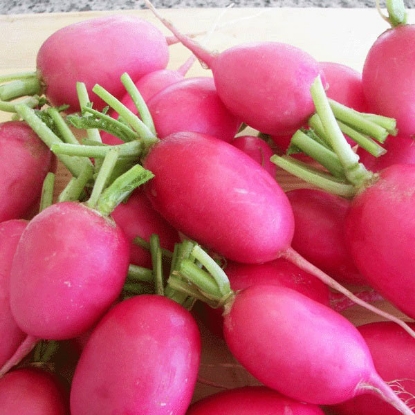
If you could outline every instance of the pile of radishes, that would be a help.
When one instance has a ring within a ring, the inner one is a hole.
[[[248,42],[214,54],[180,31],[146,3],[173,35],[167,38],[158,27],[138,17],[114,14],[67,26],[49,36],[38,51],[36,72],[0,76],[0,110],[11,113],[11,119],[0,124],[1,201],[0,210],[0,371],[0,415],[137,415],[272,414],[315,415],[412,414],[415,385],[415,300],[415,250],[415,174],[413,145],[415,102],[413,87],[414,26],[406,23],[403,5],[389,5],[390,29],[381,34],[368,53],[362,73],[335,62],[318,62],[304,50],[282,42]],[[222,390],[198,400],[194,399],[205,340],[200,331],[203,324],[259,384]],[[341,313],[357,303],[380,320],[358,326]],[[192,53],[179,69],[168,69],[171,42],[181,42]],[[280,167],[304,180],[304,185],[292,190],[281,187],[276,178]],[[188,70],[198,58],[206,67],[206,76],[189,77]],[[67,170],[70,180],[57,192],[57,167]],[[388,302],[408,317],[404,320],[378,306]]]

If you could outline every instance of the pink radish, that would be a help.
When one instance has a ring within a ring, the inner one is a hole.
[[[2,378],[0,378],[0,415],[69,415],[69,405],[67,393],[63,385],[55,375],[38,368],[27,367],[25,368],[20,368],[8,373]]]
[[[209,77],[191,77],[175,83],[165,88],[155,95],[147,102],[148,108],[152,116],[156,131],[159,138],[163,138],[175,132],[188,131],[203,133],[212,135],[225,141],[231,141],[238,131],[241,123],[240,119],[229,112],[222,102],[217,92],[213,79]]]
[[[361,191],[354,197],[345,222],[345,230],[346,240],[355,263],[362,274],[373,287],[402,311],[410,316],[415,317],[415,311],[412,299],[414,294],[412,280],[414,260],[413,252],[410,248],[415,224],[413,217],[415,166],[407,164],[395,164],[379,172],[375,181]]]
[[[239,362],[263,383],[292,398],[316,404],[332,404],[342,402],[360,394],[378,392],[384,400],[396,406],[402,413],[411,414],[412,412],[380,377],[375,370],[369,350],[357,329],[346,319],[329,308],[295,291],[283,287],[258,285],[241,292],[225,307],[224,318],[224,336],[230,349]],[[267,365],[259,364],[266,361]]]
[[[215,137],[198,133],[184,132],[170,135],[153,145],[143,164],[145,168],[153,172],[155,177],[144,186],[145,190],[155,209],[179,231],[229,259],[241,262],[259,263],[275,259],[281,252],[289,247],[293,233],[294,223],[291,209],[287,198],[280,187],[267,171],[248,155],[226,142]]]
[[[199,59],[212,71],[218,95],[228,109],[243,122],[255,129],[267,134],[284,135],[292,133],[305,124],[308,119],[314,112],[314,106],[309,93],[310,86],[314,80],[321,72],[318,62],[306,52],[298,48],[288,44],[277,42],[251,42],[236,46],[217,54],[208,51],[194,41],[181,33],[169,22],[161,17],[150,2],[146,0],[146,4],[172,33]]]
[[[413,339],[397,326],[388,322],[376,322],[364,324],[358,327],[359,331],[364,338],[369,348],[373,358],[376,369],[379,373],[392,387],[396,388],[397,393],[401,396],[403,400],[407,399],[408,403],[412,401],[415,390],[414,384],[415,374],[412,363],[415,356],[415,349],[413,345]],[[398,411],[377,397],[369,395],[361,395],[330,409],[334,415],[398,415]],[[393,355],[393,359],[388,358]]]
[[[318,406],[296,401],[286,397],[271,389],[261,386],[248,386],[222,391],[206,397],[192,404],[189,409],[186,415],[208,415],[220,413],[222,415],[261,415],[265,414],[274,415],[282,415],[286,414],[295,415],[323,415],[322,409]]]
[[[115,306],[106,314],[92,333],[86,344],[76,368],[71,389],[71,415],[100,415],[120,413],[127,414],[154,415],[169,414],[184,415],[191,401],[197,377],[200,359],[201,341],[197,325],[191,314],[182,306],[165,297],[157,295],[140,295],[121,302]]]
[[[409,136],[415,134],[415,105],[412,97],[415,86],[415,78],[412,70],[415,60],[415,54],[411,46],[415,38],[415,25],[405,23],[404,11],[399,7],[401,3],[391,2],[387,7],[391,18],[397,17],[398,21],[390,21],[391,27],[383,32],[375,41],[370,48],[366,56],[362,73],[363,88],[369,107],[369,111],[397,119],[397,128],[401,134]],[[400,17],[397,12],[403,13]]]
[[[1,342],[0,353],[0,367],[11,357],[18,346],[25,338],[25,334],[17,325],[10,309],[10,296],[9,292],[10,276],[10,271],[14,254],[21,235],[27,225],[27,221],[20,219],[14,219],[0,223],[0,338],[8,340]]]
[[[120,98],[124,90],[119,80],[121,74],[127,71],[135,81],[149,72],[166,68],[169,57],[168,45],[163,33],[150,22],[133,15],[119,14],[113,14],[89,19],[66,26],[53,33],[46,39],[38,50],[36,62],[36,71],[28,81],[37,84],[36,94],[44,93],[53,106],[69,105],[71,111],[79,111],[79,105],[76,88],[76,83],[81,81],[85,83],[96,108],[103,108],[103,103],[90,91],[94,84],[98,82]]]
[[[2,172],[0,180],[0,199],[2,200],[0,210],[0,222],[12,219],[19,219],[24,217],[33,210],[40,198],[43,181],[49,171],[53,169],[54,163],[53,164],[54,157],[48,148],[40,139],[32,129],[24,121],[8,121],[0,124],[0,160],[2,167]]]
[[[36,337],[56,340],[74,337],[88,330],[114,301],[120,293],[126,275],[129,262],[129,244],[122,230],[106,217],[78,202],[61,202],[52,205],[42,211],[31,220],[23,233],[16,250],[10,275],[10,303],[13,314],[19,326],[24,332]]]
[[[274,152],[270,145],[263,139],[257,136],[247,135],[241,135],[234,138],[231,142],[231,144],[240,149],[249,155],[260,164],[275,178],[276,172],[276,168],[275,164],[270,161],[270,159]]]

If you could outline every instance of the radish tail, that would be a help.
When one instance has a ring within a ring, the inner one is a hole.
[[[341,293],[355,303],[376,314],[399,325],[415,339],[415,331],[410,328],[406,323],[399,318],[372,305],[363,300],[343,286],[331,277],[312,264],[304,258],[292,248],[289,248],[280,255],[305,271],[313,275],[319,279],[329,287]]]
[[[391,405],[401,413],[405,415],[413,415],[414,413],[412,409],[398,396],[388,383],[387,383],[376,373],[370,378],[370,383],[362,385],[361,390],[364,391],[370,391],[374,393],[379,394],[383,400]]]
[[[39,340],[40,339],[31,335],[27,335],[26,337],[19,346],[16,350],[14,354],[8,359],[0,369],[0,378],[6,374],[9,370],[21,362],[31,351]]]

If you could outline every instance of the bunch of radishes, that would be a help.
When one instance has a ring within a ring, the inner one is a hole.
[[[0,338],[5,339],[0,346],[0,414],[86,414],[309,414],[411,414],[415,375],[411,365],[415,351],[414,325],[377,308],[375,300],[386,298],[411,319],[415,318],[413,295],[414,185],[411,149],[413,97],[407,92],[411,81],[411,49],[395,55],[394,36],[406,42],[413,30],[395,9],[391,13],[391,28],[379,38],[370,51],[362,74],[333,62],[318,62],[304,50],[279,42],[251,42],[214,54],[181,33],[147,4],[193,55],[179,70],[168,70],[169,41],[157,27],[139,18],[119,14],[85,21],[56,31],[39,49],[36,73],[1,77],[0,109],[15,114],[15,120],[2,123],[0,130],[3,196],[0,211]],[[223,391],[192,403],[198,376],[203,342],[197,325],[203,321],[222,339],[238,362],[263,385]],[[358,327],[339,313],[355,302],[387,320]],[[314,184],[285,192],[276,180],[277,165]],[[57,195],[54,184],[57,162],[70,173],[70,179]],[[210,70],[205,78],[185,76],[196,57]],[[389,91],[389,82],[396,65],[404,72]]]

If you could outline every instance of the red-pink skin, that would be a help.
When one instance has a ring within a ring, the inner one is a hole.
[[[162,32],[150,22],[136,16],[119,14],[108,15],[89,19],[66,26],[56,31],[45,40],[38,51],[36,64],[39,78],[44,85],[44,91],[53,106],[70,105],[69,111],[79,111],[79,105],[76,89],[76,82],[84,82],[96,109],[102,109],[106,104],[92,92],[93,85],[98,84],[120,99],[124,95],[125,89],[120,80],[121,75],[127,72],[134,82],[149,72],[166,68],[169,58],[169,52],[166,39]]]
[[[386,30],[374,42],[366,55],[362,73],[363,88],[368,104],[368,111],[393,118],[397,120],[397,130],[404,135],[413,135],[415,131],[415,103],[412,97],[415,92],[415,77],[413,69],[415,61],[415,52],[412,46],[415,40],[415,25],[405,24]]]
[[[10,278],[10,272],[14,254],[19,240],[23,231],[26,227],[28,221],[21,219],[13,219],[0,223],[0,338],[8,341],[2,341],[0,345],[0,368],[10,358],[26,336],[16,323],[10,308],[10,296],[9,292]]]
[[[360,112],[367,112],[367,105],[366,98],[363,91],[362,80],[362,73],[351,67],[350,66],[336,62],[326,61],[319,63],[321,69],[324,73],[325,79],[327,83],[326,93],[328,97],[348,107]]]
[[[404,401],[406,396],[410,404],[411,398],[415,393],[415,369],[413,363],[415,356],[415,349],[413,343],[413,338],[400,327],[392,322],[383,321],[379,322],[367,323],[357,328],[364,338],[371,352],[376,369],[383,379],[391,384],[396,383],[397,390],[401,391],[400,396]],[[399,415],[400,412],[375,395],[360,395],[344,403],[331,408],[333,415]],[[410,327],[415,328],[414,323],[408,323]]]
[[[140,295],[121,302],[115,306],[106,314],[92,333],[84,348],[74,374],[71,390],[71,415],[138,414],[142,415],[185,414],[191,401],[195,386],[200,362],[201,340],[198,327],[193,317],[186,309],[166,297],[155,295]]]
[[[20,328],[26,333],[38,338],[60,340],[78,336],[91,328],[117,298],[121,292],[128,269],[130,256],[130,244],[124,233],[112,219],[106,217],[78,202],[60,202],[47,207],[31,220],[23,232],[16,249],[10,274],[10,304],[13,315]]]
[[[317,61],[310,55],[301,49],[287,43],[266,41],[267,42],[249,42],[232,47],[218,54],[214,54],[195,46],[193,42],[186,42],[186,46],[211,69],[219,96],[228,109],[248,125],[263,133],[275,135],[284,135],[291,134],[304,125],[315,110],[310,93],[310,86],[318,76],[324,76],[320,69]]]
[[[273,390],[262,386],[246,386],[233,389],[224,390],[208,396],[192,404],[185,415],[210,415],[214,414],[229,415],[288,415],[324,415],[323,410],[318,406],[296,401],[284,396]]]
[[[263,384],[293,399],[319,405],[337,404],[365,392],[365,386],[378,382],[379,378],[375,371],[368,347],[354,325],[344,317],[330,308],[294,290],[284,287],[272,285],[255,285],[237,293],[231,303],[226,306],[224,314],[224,338],[232,354],[247,370]]]
[[[2,173],[0,179],[0,197],[1,201],[0,212],[0,222],[12,219],[18,219],[26,217],[38,203],[42,189],[43,181],[47,174],[52,168],[54,158],[48,148],[40,139],[32,129],[23,121],[7,121],[0,124],[0,162],[2,166]]]
[[[151,97],[147,102],[148,108],[152,116],[157,136],[162,139],[167,136],[175,132],[188,131],[209,134],[228,142],[232,140],[236,135],[241,124],[240,119],[231,113],[225,106],[219,97],[212,77],[191,77],[186,78],[167,87]]]
[[[59,380],[52,374],[41,369],[32,367],[26,367],[11,371],[4,375],[0,380],[0,415],[69,415],[69,405],[67,393]]]
[[[235,291],[242,290],[253,285],[263,285],[269,284],[287,287],[296,290],[325,305],[330,306],[330,293],[328,287],[315,277],[309,274],[284,258],[279,258],[275,260],[260,264],[244,264],[231,261],[227,261],[224,270],[230,282],[231,288]],[[215,309],[207,306],[198,310],[202,320],[205,324],[212,332],[221,337],[223,332],[223,326],[222,310],[217,308]]]
[[[264,168],[242,151],[224,141],[208,135],[186,132],[171,134],[154,145],[143,162],[144,167],[153,172],[155,177],[143,186],[155,209],[180,232],[216,253],[234,261],[246,263],[260,263],[275,259],[285,250],[289,248],[294,230],[294,219],[288,199],[278,184]]]
[[[378,157],[373,156],[361,148],[358,149],[358,154],[362,163],[371,171],[376,172],[381,170],[393,164],[415,164],[415,142],[412,137],[398,134],[397,136],[389,136],[383,145],[387,152]]]
[[[261,165],[274,177],[275,177],[277,169],[275,163],[272,163],[270,159],[274,154],[274,152],[270,145],[264,140],[259,137],[250,135],[242,135],[234,138],[231,142],[231,144],[243,151],[249,155]]]
[[[415,201],[415,165],[407,164],[395,164],[379,172],[378,180],[359,192],[353,199],[345,221],[345,238],[354,261],[358,269],[371,286],[398,308],[410,317],[415,318],[415,311],[414,302],[415,288],[413,280],[415,253],[412,248],[415,225],[414,207]]]
[[[287,196],[291,204],[296,224],[292,243],[292,247],[306,259],[341,283],[360,285],[368,285],[367,281],[358,270],[349,251],[344,234],[344,223],[350,204],[349,200],[318,189],[310,189],[302,188],[288,191]]]
[[[173,251],[175,243],[179,243],[180,239],[177,230],[170,225],[152,206],[145,193],[139,188],[132,193],[126,202],[118,205],[114,210],[111,215],[115,221],[124,231],[131,244],[131,253],[130,262],[136,265],[146,267],[152,267],[152,262],[151,255],[148,249],[145,249],[132,241],[138,236],[149,242],[151,235],[156,234],[159,238],[161,247],[171,251]]]

